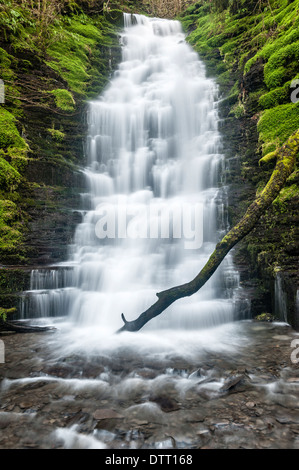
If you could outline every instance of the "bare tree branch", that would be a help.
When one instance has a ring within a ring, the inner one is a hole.
[[[123,313],[121,316],[125,324],[117,332],[128,331],[138,331],[147,323],[152,319],[159,315],[168,307],[177,300],[194,294],[204,285],[216,270],[230,250],[252,230],[260,218],[275,199],[284,185],[287,179],[294,170],[296,157],[299,150],[299,129],[287,141],[280,149],[276,151],[276,165],[270,179],[264,189],[252,203],[239,223],[233,227],[217,245],[214,251],[206,264],[196,277],[190,282],[177,286],[161,292],[157,293],[158,300],[138,317],[135,321],[127,321]]]

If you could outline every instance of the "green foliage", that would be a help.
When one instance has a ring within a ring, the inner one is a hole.
[[[17,170],[20,174],[24,174],[25,171],[28,163],[27,153],[27,149],[22,149],[13,147],[9,147],[5,153],[5,157],[9,162],[12,167]]]
[[[9,192],[13,191],[17,188],[21,181],[21,177],[20,173],[3,158],[0,153],[0,190]],[[2,154],[3,156],[3,152],[2,150]]]
[[[293,77],[298,70],[299,52],[299,40],[282,48],[280,48],[270,56],[268,61],[264,69],[265,78],[265,82],[268,88],[271,89],[275,88],[283,84],[287,80]]]
[[[268,313],[263,313],[255,317],[256,322],[257,321],[266,322],[271,322],[275,321],[275,317],[272,314]]]
[[[16,147],[23,148],[27,147],[26,143],[20,135],[18,130],[16,126],[16,119],[13,114],[8,111],[2,107],[0,107],[0,148]]]
[[[49,93],[53,94],[55,98],[55,103],[57,107],[58,108],[64,111],[74,111],[75,107],[75,101],[73,96],[71,92],[65,89],[56,89],[49,92]]]
[[[274,203],[273,201],[274,206],[279,206],[283,205],[287,201],[293,199],[294,197],[298,198],[299,196],[299,189],[297,184],[294,184],[290,186],[287,186],[281,190],[279,196],[275,199]]]
[[[239,120],[250,107],[252,102],[252,92],[240,99],[240,89],[235,85],[229,92],[229,77],[241,76],[249,73],[259,60],[264,64],[264,85],[260,83],[261,91],[255,90],[256,96],[253,107],[259,106],[258,111],[262,110],[258,124],[258,130],[261,143],[263,147],[263,155],[266,155],[284,143],[291,134],[299,127],[298,106],[291,103],[290,96],[290,85],[292,80],[298,77],[299,49],[299,18],[298,14],[299,0],[279,2],[272,0],[270,9],[268,1],[253,2],[235,1],[213,1],[214,10],[207,10],[207,2],[199,2],[196,7],[197,20],[192,23],[197,27],[188,35],[188,40],[195,48],[206,63],[208,72],[216,77],[222,91],[227,92],[226,103],[231,105],[230,114]],[[219,74],[219,73],[221,60],[226,69]],[[189,16],[194,9],[189,8]],[[247,14],[243,15],[246,9]]]
[[[6,309],[5,309],[1,307],[0,308],[0,320],[2,321],[6,321],[7,317],[7,313]]]
[[[8,0],[2,1],[0,3],[0,30],[6,41],[13,37],[20,37],[25,34],[25,29],[29,27],[34,27],[35,23],[30,14],[30,9],[26,8],[21,4],[15,1]]]
[[[245,109],[243,104],[242,103],[238,103],[234,106],[233,106],[230,112],[230,114],[235,116],[238,119],[245,115]]]
[[[260,139],[263,144],[263,155],[275,150],[276,148],[284,143],[290,135],[294,133],[299,127],[299,103],[295,104],[291,103],[289,104],[281,105],[264,111],[258,123],[258,128]]]
[[[1,38],[0,57],[0,78],[5,82],[5,105],[0,106],[0,263],[24,263],[26,259],[26,249],[23,243],[29,220],[28,209],[28,200],[33,209],[44,202],[35,200],[29,192],[29,184],[26,180],[29,148],[21,133],[23,116],[22,107],[30,102],[37,85],[37,93],[33,99],[35,105],[53,112],[52,127],[49,120],[40,133],[38,126],[36,134],[27,132],[33,127],[24,121],[24,128],[36,156],[41,160],[51,157],[61,165],[72,165],[73,154],[64,150],[65,135],[62,126],[72,124],[68,116],[60,118],[61,115],[74,112],[89,96],[92,90],[98,94],[107,81],[110,71],[108,64],[110,48],[118,45],[115,22],[123,13],[118,11],[104,17],[102,9],[103,2],[91,0],[41,0],[39,9],[39,2],[20,0],[0,0],[0,32]],[[53,69],[56,73],[48,73],[47,66]],[[62,156],[57,154],[57,149],[61,149]],[[54,100],[56,109],[52,109]],[[44,139],[46,131],[49,137]],[[52,202],[57,210],[57,203]],[[116,7],[119,2],[113,2]]]
[[[262,109],[268,109],[274,107],[275,107],[281,104],[285,104],[289,103],[290,99],[290,83],[292,82],[288,82],[283,86],[275,89],[261,96],[259,100],[259,103]]]
[[[65,134],[61,131],[53,128],[49,128],[48,131],[51,135],[53,139],[54,140],[58,142],[62,142],[64,140],[65,136]]]
[[[95,41],[103,41],[103,35],[101,31],[96,27],[92,24],[88,23],[85,19],[85,17],[84,16],[81,20],[81,21],[73,19],[74,20],[69,21],[69,25],[67,29],[72,32],[79,35],[80,36],[91,39]]]
[[[22,252],[23,236],[24,229],[22,217],[16,204],[9,200],[0,199],[0,258],[3,260],[12,256],[20,262],[24,260],[24,257]]]
[[[102,19],[100,23],[98,19],[95,25],[89,17],[88,21],[83,15],[75,19],[71,18],[64,22],[60,22],[59,27],[56,28],[56,34],[59,35],[59,40],[50,44],[47,50],[47,54],[51,57],[51,60],[47,61],[47,65],[56,71],[65,80],[66,80],[71,91],[85,96],[88,86],[94,78],[101,75],[101,71],[94,68],[93,65],[97,59],[99,69],[101,60],[98,52],[100,45],[112,46],[117,37],[112,35],[111,25]],[[67,98],[66,93],[63,98],[57,95],[61,92],[54,91],[60,107],[63,101],[68,100],[67,106],[72,108],[71,97]]]
[[[48,50],[49,55],[53,58],[46,63],[63,77],[67,82],[71,90],[79,94],[84,94],[87,83],[91,78],[87,71],[88,67],[88,48],[84,40],[80,41],[77,36],[70,34],[65,34],[64,40],[54,43]]]

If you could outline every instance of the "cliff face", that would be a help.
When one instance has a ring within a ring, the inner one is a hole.
[[[18,303],[18,293],[29,288],[29,275],[32,267],[56,263],[66,258],[68,245],[73,235],[75,226],[80,221],[80,213],[73,210],[80,207],[79,200],[84,184],[80,169],[85,163],[84,148],[87,128],[86,115],[87,100],[100,93],[119,59],[118,27],[122,24],[122,13],[117,10],[102,11],[101,2],[77,2],[75,10],[69,10],[69,2],[65,2],[65,10],[58,9],[58,2],[44,2],[46,9],[43,18],[37,11],[28,9],[22,2],[14,1],[0,4],[2,14],[0,18],[1,39],[0,48],[0,74],[5,86],[4,102],[0,106],[0,302],[1,309],[15,307]],[[42,22],[48,27],[44,32]]]
[[[270,177],[275,164],[273,157],[275,149],[284,143],[291,134],[299,128],[298,58],[299,54],[298,1],[243,2],[243,8],[226,7],[214,9],[206,2],[198,2],[187,10],[181,18],[186,30],[189,34],[188,39],[207,65],[208,73],[217,79],[222,97],[220,108],[224,149],[226,157],[226,181],[229,186],[229,215],[231,226],[237,222],[257,193],[261,191]],[[252,312],[254,316],[267,312],[282,320],[287,320],[294,328],[299,329],[299,315],[297,298],[298,286],[298,169],[288,179],[285,187],[255,228],[234,250],[234,259],[242,274],[242,282],[251,296]]]

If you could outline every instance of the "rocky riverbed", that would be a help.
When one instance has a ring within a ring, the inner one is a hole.
[[[8,334],[0,336],[5,346],[5,363],[0,364],[0,449],[50,448],[115,449],[181,449],[266,448],[299,449],[299,365],[297,361],[299,357],[299,335],[286,324],[249,322],[234,326],[234,335],[230,341],[230,326],[223,328],[227,335],[220,335],[225,346],[209,347],[209,331],[202,333],[200,349],[190,351],[187,338],[184,348],[169,348],[167,342],[163,350],[150,345],[143,349],[135,344],[136,333],[128,335],[126,341],[116,339],[120,344],[109,351],[103,347],[102,352],[81,352],[59,347],[64,338],[59,329],[44,333]],[[240,339],[234,348],[235,337]],[[297,346],[292,342],[297,339]]]

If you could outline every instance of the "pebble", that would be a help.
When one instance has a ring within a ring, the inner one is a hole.
[[[255,407],[257,405],[253,402],[248,402],[245,404],[247,408],[251,409]]]

